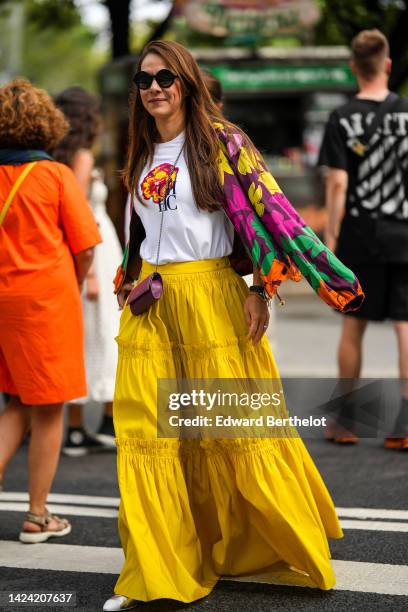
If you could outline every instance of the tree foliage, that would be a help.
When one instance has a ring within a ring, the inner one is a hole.
[[[316,44],[340,44],[349,45],[353,37],[360,31],[364,29],[377,28],[383,32],[389,40],[391,55],[394,59],[391,80],[391,87],[398,90],[408,78],[408,12],[405,0],[320,0],[322,11],[322,18],[316,30]]]
[[[24,9],[20,35],[21,45],[18,65],[8,64],[8,51],[13,38],[18,34],[11,30],[8,22],[10,2],[0,0],[0,74],[5,78],[22,75],[53,93],[73,84],[79,85],[91,90],[97,91],[97,71],[107,58],[103,53],[95,48],[95,34],[89,27],[82,23],[80,14],[72,1],[68,0],[20,0]]]
[[[54,94],[68,86],[75,84],[92,91],[97,91],[97,72],[106,60],[105,54],[97,51],[94,44],[95,35],[83,23],[64,31],[49,27],[40,30],[36,24],[28,22],[25,28],[23,55],[24,72],[27,77]]]
[[[13,4],[19,2],[24,4],[28,20],[40,28],[47,28],[52,27],[56,29],[68,29],[72,27],[80,25],[81,21],[81,17],[74,0],[13,0]],[[7,9],[11,4],[11,0],[0,0],[0,7]]]
[[[63,31],[79,26],[81,22],[80,12],[75,0],[12,0],[16,2],[24,2],[30,23],[36,24],[40,30],[50,28]],[[111,36],[111,56],[115,58],[128,55],[133,51],[139,51],[130,48],[130,7],[133,0],[98,0],[109,11]],[[162,22],[154,25],[150,39],[157,39],[163,35],[170,25],[174,9],[173,7],[168,15]],[[0,0],[0,7],[9,4],[11,0]],[[163,0],[151,0],[158,3]]]
[[[42,28],[46,29],[50,27],[60,30],[66,30],[81,25],[81,17],[74,0],[28,0],[27,4],[27,12],[29,21],[34,24],[40,29]]]
[[[352,38],[358,31],[368,28],[379,28],[389,38],[391,54],[394,59],[391,81],[391,88],[398,89],[408,80],[408,19],[407,0],[315,0],[321,5],[322,17],[315,31],[315,44],[335,45],[336,44],[349,45]],[[81,16],[75,0],[13,0],[13,2],[23,2],[27,8],[28,22],[36,27],[38,32],[51,28],[55,32],[62,32],[65,36],[69,30],[79,31],[81,27]],[[130,12],[131,0],[97,0],[109,10],[111,29],[111,54],[114,59],[141,50],[133,47],[130,38]],[[168,15],[161,23],[155,24],[150,33],[148,40],[160,38],[167,34],[172,25],[172,19],[178,8],[182,4],[181,0],[173,0],[173,5]],[[10,2],[10,0],[0,0],[0,8]],[[160,2],[163,0],[152,0],[152,2]]]

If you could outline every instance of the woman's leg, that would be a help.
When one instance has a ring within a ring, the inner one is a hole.
[[[44,515],[46,500],[54,478],[58,463],[61,446],[63,427],[63,404],[32,406],[31,433],[28,462],[29,472],[29,484],[30,512],[35,514]],[[24,531],[39,531],[40,527],[30,522],[25,522],[23,527]],[[56,528],[52,521],[48,528],[51,530]]]
[[[70,403],[68,406],[68,424],[70,428],[82,428],[82,407],[80,404]]]
[[[363,319],[359,319],[355,317],[348,316],[343,318],[343,325],[341,339],[339,344],[338,353],[339,378],[344,378],[355,379],[360,377],[362,365],[362,342],[368,321]]]
[[[400,378],[403,384],[402,395],[404,399],[408,399],[408,321],[394,321],[394,327],[397,338],[398,348],[399,370]]]
[[[79,403],[68,403],[68,429],[64,446],[62,450],[63,454],[68,456],[77,457],[82,456],[95,451],[104,450],[107,448],[114,448],[113,431],[111,435],[112,440],[110,444],[105,440],[98,439],[98,436],[88,432],[84,426],[83,417],[83,405]],[[112,425],[112,417],[110,420]]]
[[[112,401],[110,402],[106,402],[105,405],[104,415],[108,417],[113,418],[113,403]]]
[[[400,436],[408,439],[408,321],[394,321],[394,326],[397,338],[399,362],[399,369],[401,392],[401,404],[398,416],[394,426],[394,432]]]
[[[109,401],[104,403],[104,411],[101,423],[97,432],[95,436],[98,441],[106,448],[116,449],[115,439],[115,435],[113,421],[113,401]]]
[[[25,435],[29,428],[30,416],[30,406],[24,405],[18,396],[11,396],[11,397],[0,417],[0,483],[2,479],[5,467],[13,456],[20,445]]]

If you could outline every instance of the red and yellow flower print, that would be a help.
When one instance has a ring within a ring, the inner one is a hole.
[[[141,186],[143,197],[146,200],[152,199],[154,203],[159,203],[165,198],[167,182],[169,183],[167,192],[170,193],[174,187],[178,172],[178,168],[169,163],[162,163],[150,171],[143,180]]]

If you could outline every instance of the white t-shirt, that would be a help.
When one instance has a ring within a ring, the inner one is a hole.
[[[163,226],[158,264],[223,257],[229,255],[232,251],[234,232],[233,225],[221,209],[211,213],[197,208],[194,198],[184,152],[180,155],[171,179],[166,200],[161,204],[162,199],[169,173],[184,143],[185,135],[184,131],[171,141],[156,144],[152,166],[143,168],[139,188],[139,192],[146,206],[142,205],[135,197],[135,210],[140,217],[146,232],[146,237],[141,244],[140,253],[142,259],[152,264],[156,263],[157,248],[160,230],[161,215],[163,214]]]

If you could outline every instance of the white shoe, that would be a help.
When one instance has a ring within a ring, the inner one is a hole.
[[[114,595],[106,601],[103,607],[103,612],[113,612],[127,610],[135,608],[138,604],[137,600],[132,599],[125,596],[118,595]]]
[[[116,446],[115,437],[113,436],[101,433],[95,433],[94,436],[97,440],[107,448],[116,449]]]

